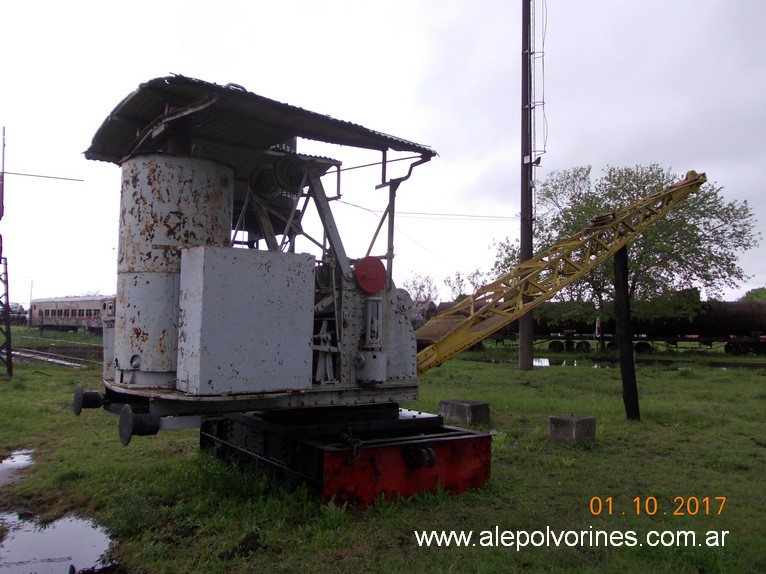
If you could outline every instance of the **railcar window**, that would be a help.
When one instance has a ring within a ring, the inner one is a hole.
[[[49,317],[50,315],[50,311],[49,309],[45,309],[44,311],[44,315],[45,317]]]
[[[63,310],[61,309],[57,309],[56,312],[56,316],[60,317],[63,316]]]
[[[99,316],[100,314],[100,309],[93,309],[93,312],[94,316]]]
[[[42,309],[39,309],[38,312],[38,317],[43,317],[44,314]],[[47,317],[47,310],[45,314]]]
[[[91,309],[87,309],[85,310],[86,314],[86,317],[91,317],[92,315],[92,311]]]
[[[77,316],[80,317],[84,317],[84,309],[78,309],[77,312]]]
[[[69,317],[70,315],[70,310],[65,308],[63,316],[65,317]]]

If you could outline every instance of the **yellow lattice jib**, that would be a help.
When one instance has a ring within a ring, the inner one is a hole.
[[[415,332],[419,346],[428,345],[417,355],[418,375],[477,343],[552,297],[561,289],[589,272],[640,235],[652,224],[663,217],[687,197],[698,190],[707,180],[705,175],[690,171],[682,181],[618,210],[597,216],[577,235],[558,242],[538,255],[521,263],[511,271],[432,319]]]

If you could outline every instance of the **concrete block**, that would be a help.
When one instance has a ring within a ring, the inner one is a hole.
[[[566,441],[574,443],[588,440],[595,441],[596,421],[595,417],[578,415],[570,414],[572,415],[554,415],[549,417],[549,435],[552,440]]]
[[[445,418],[465,424],[469,425],[486,424],[490,424],[490,411],[488,403],[468,400],[462,400],[454,399],[448,400],[440,401],[439,408],[439,414]]]

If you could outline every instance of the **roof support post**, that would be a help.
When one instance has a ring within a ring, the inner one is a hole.
[[[319,177],[309,175],[310,191],[314,199],[315,204],[326,234],[330,243],[330,247],[333,252],[338,265],[344,277],[351,277],[351,266],[344,247],[326,195],[323,186]]]
[[[389,190],[388,219],[388,236],[386,258],[387,277],[386,284],[386,290],[390,290],[392,286],[392,279],[394,252],[394,219],[396,194],[401,181],[398,179],[392,181]]]

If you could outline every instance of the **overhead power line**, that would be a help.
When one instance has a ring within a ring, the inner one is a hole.
[[[396,211],[397,218],[402,216],[411,218],[434,219],[461,220],[466,221],[474,220],[489,221],[501,221],[518,220],[519,215],[508,216],[473,214],[445,213],[417,212]],[[370,212],[379,216],[384,211],[371,209],[343,200],[339,200],[340,203]]]
[[[80,182],[84,182],[83,179],[44,175],[23,173],[4,171],[4,175],[12,175],[28,177],[32,177],[50,179],[70,181]]]

